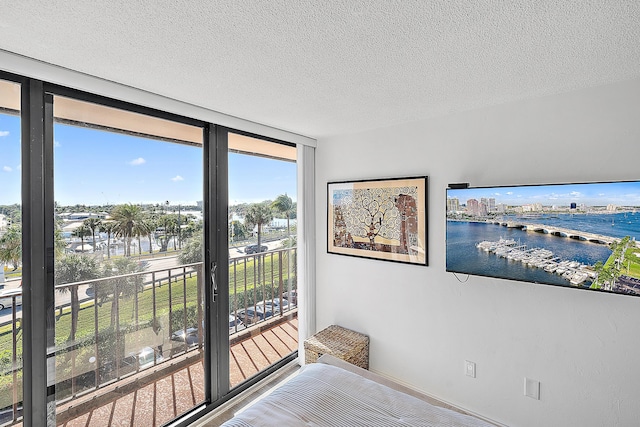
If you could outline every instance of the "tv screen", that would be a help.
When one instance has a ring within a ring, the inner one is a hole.
[[[447,190],[446,255],[446,270],[450,272],[493,277],[521,281],[640,296],[640,249],[637,244],[640,234],[640,181],[627,182],[615,182],[463,188]]]

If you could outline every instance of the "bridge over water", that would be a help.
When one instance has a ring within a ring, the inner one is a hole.
[[[586,241],[594,243],[608,245],[619,242],[621,239],[615,237],[564,228],[560,227],[541,224],[535,224],[512,221],[507,222],[493,221],[494,224],[498,224],[510,228],[517,228],[524,231],[541,233],[546,234],[550,234],[555,236],[569,238],[582,241]]]

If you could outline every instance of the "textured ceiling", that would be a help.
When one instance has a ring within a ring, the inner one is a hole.
[[[640,1],[604,0],[600,1],[572,0],[451,1],[281,0],[259,1],[116,0],[81,2],[76,0],[18,1],[0,0],[0,49],[13,52],[238,117],[316,138],[377,128],[525,98],[535,97],[640,77]]]

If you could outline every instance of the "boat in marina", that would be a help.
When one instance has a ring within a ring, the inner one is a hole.
[[[569,282],[573,285],[579,285],[585,282],[588,278],[589,277],[587,273],[583,271],[578,271],[573,274]]]
[[[476,244],[477,248],[495,255],[510,261],[519,262],[529,267],[542,269],[549,273],[555,273],[576,286],[581,285],[589,279],[593,280],[596,276],[595,271],[589,266],[585,265],[573,260],[562,260],[550,250],[543,248],[528,248],[512,239],[505,239],[501,238],[497,241],[483,241]]]

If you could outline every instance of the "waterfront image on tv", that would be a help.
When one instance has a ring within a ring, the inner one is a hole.
[[[485,276],[640,296],[640,248],[637,243],[640,238],[640,181],[625,182],[541,185],[452,189],[447,189],[446,269],[450,272]]]

